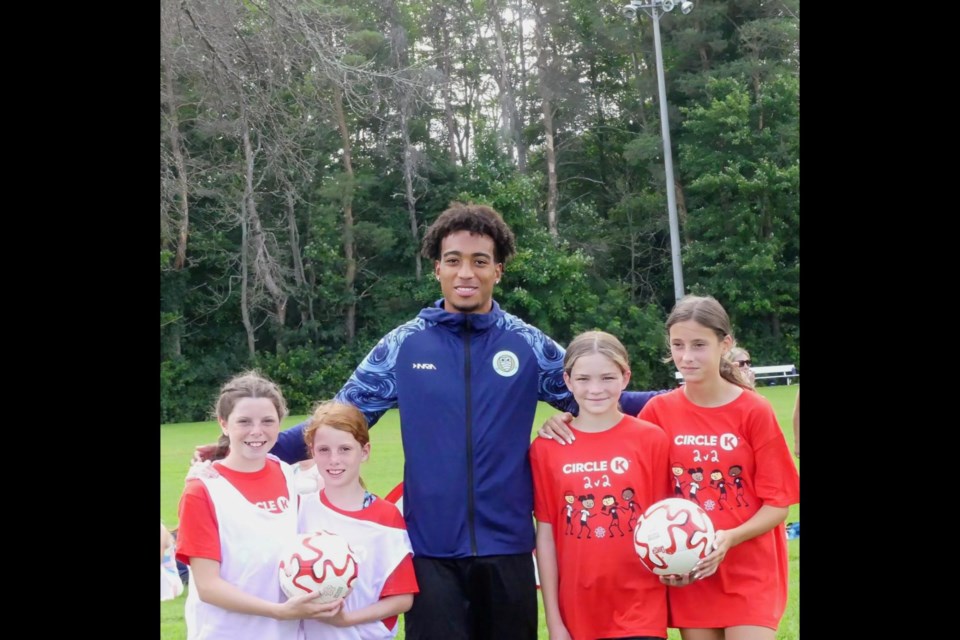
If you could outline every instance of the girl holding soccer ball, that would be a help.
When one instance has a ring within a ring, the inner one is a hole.
[[[571,426],[577,437],[570,445],[562,447],[539,437],[531,446],[529,454],[534,478],[534,514],[537,520],[536,553],[546,619],[551,640],[610,638],[654,639],[667,637],[667,591],[656,575],[639,566],[632,536],[631,504],[639,511],[668,496],[671,490],[667,439],[662,428],[620,412],[619,399],[631,376],[627,351],[616,337],[602,331],[590,331],[577,336],[566,349],[563,378],[581,409]],[[567,524],[568,496],[577,496],[581,526],[576,536]]]
[[[223,386],[216,404],[216,415],[223,435],[229,442],[229,451],[209,472],[194,474],[187,479],[179,507],[179,531],[176,550],[177,559],[190,565],[192,575],[184,612],[189,638],[219,639],[254,638],[261,640],[296,640],[301,619],[335,615],[343,600],[321,605],[319,592],[285,600],[278,579],[278,566],[284,543],[297,532],[297,496],[291,467],[267,453],[277,440],[281,419],[286,413],[285,401],[279,387],[254,372],[238,375]]]
[[[342,608],[334,616],[318,620],[303,620],[305,639],[337,640],[391,638],[398,632],[397,617],[411,608],[414,596],[419,590],[412,561],[412,550],[402,514],[394,504],[367,491],[360,476],[360,465],[369,458],[371,446],[366,418],[355,406],[328,401],[318,407],[304,430],[304,440],[311,455],[323,488],[302,496],[299,511],[299,530],[304,532],[325,530],[343,537],[357,556],[358,575]]]
[[[723,307],[712,297],[686,296],[677,303],[666,321],[672,360],[686,382],[680,389],[652,398],[638,415],[661,426],[669,436],[671,458],[691,468],[696,460],[708,456],[717,476],[726,478],[736,489],[722,503],[717,488],[703,488],[698,494],[716,529],[714,549],[688,576],[663,576],[663,582],[675,588],[669,591],[671,626],[678,627],[684,640],[773,640],[787,603],[788,561],[784,523],[790,505],[799,502],[799,477],[790,451],[769,402],[750,388],[726,356],[734,344],[729,318]]]

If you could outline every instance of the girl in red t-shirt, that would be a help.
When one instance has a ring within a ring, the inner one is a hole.
[[[786,605],[788,560],[784,523],[790,505],[799,502],[799,475],[770,403],[740,376],[744,372],[725,357],[735,344],[729,317],[717,300],[711,297],[687,296],[677,302],[666,323],[672,360],[684,378],[684,387],[650,399],[638,416],[661,426],[669,437],[671,461],[690,469],[703,467],[711,482],[703,483],[696,495],[699,503],[708,512],[717,531],[713,550],[689,575],[660,577],[671,588],[668,593],[671,627],[678,627],[684,640],[773,640]]]
[[[654,574],[643,568],[634,549],[632,514],[669,495],[668,441],[658,426],[621,413],[618,401],[631,376],[627,352],[618,339],[606,332],[592,331],[577,336],[567,348],[564,363],[564,380],[581,408],[571,425],[577,440],[563,448],[546,439],[538,439],[531,445],[530,458],[534,480],[534,514],[537,521],[536,552],[546,620],[551,640],[593,640],[597,638],[655,639],[667,637],[667,589]],[[580,527],[570,527],[571,514],[578,512]],[[580,507],[571,510],[574,495]]]

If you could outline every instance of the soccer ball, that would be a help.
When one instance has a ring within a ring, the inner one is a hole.
[[[643,565],[657,575],[683,575],[689,573],[699,560],[707,556],[713,549],[715,529],[707,513],[694,502],[679,498],[667,498],[651,505],[638,520],[634,533],[635,549]]]
[[[328,531],[297,534],[295,540],[284,549],[279,566],[279,575],[280,585],[284,593],[290,598],[308,593],[321,592],[320,602],[329,602],[349,594],[358,575],[358,565],[356,557],[346,540],[340,536]]]

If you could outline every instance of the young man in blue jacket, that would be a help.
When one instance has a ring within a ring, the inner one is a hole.
[[[422,244],[422,255],[434,261],[434,271],[444,297],[383,337],[362,361],[335,398],[359,407],[371,426],[389,409],[399,407],[404,456],[404,516],[414,552],[414,564],[420,591],[404,620],[407,640],[535,640],[538,626],[536,587],[532,551],[535,545],[532,476],[527,454],[537,401],[544,401],[561,410],[576,413],[577,407],[562,378],[565,350],[538,329],[499,308],[492,294],[515,250],[515,236],[497,211],[485,205],[454,203],[429,227]],[[291,463],[307,458],[300,424],[282,432],[273,453]],[[635,416],[654,392],[624,392],[621,401],[625,413]]]

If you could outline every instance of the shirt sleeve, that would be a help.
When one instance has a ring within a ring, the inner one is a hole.
[[[670,390],[660,390],[656,391],[625,391],[621,394],[620,401],[621,411],[627,415],[638,417],[641,411],[650,399],[659,394],[668,392]]]
[[[525,324],[520,332],[533,351],[538,363],[539,372],[538,387],[538,400],[546,402],[560,411],[568,411],[575,415],[579,414],[579,407],[563,379],[563,364],[565,356],[565,350],[551,338],[538,329]]]
[[[288,464],[293,465],[299,462],[310,458],[306,445],[303,438],[303,431],[310,420],[306,420],[294,426],[280,432],[276,443],[270,452],[278,458]]]
[[[415,574],[414,567],[412,560],[412,554],[407,554],[387,579],[381,592],[381,599],[392,595],[413,594],[419,593],[419,589]]]
[[[412,559],[412,555],[408,554],[395,569],[391,575],[387,578],[381,591],[381,599],[393,595],[414,594],[419,593],[419,589],[414,570]],[[381,621],[388,629],[392,630],[396,627],[398,620],[398,616],[394,615],[384,619]]]
[[[198,479],[188,479],[182,495],[178,511],[179,525],[176,546],[176,560],[188,565],[191,557],[200,557],[221,562],[221,550],[217,518],[208,492],[203,482]]]
[[[669,450],[670,446],[668,438],[666,434],[659,425],[652,423],[657,429],[661,437],[656,438],[658,446],[653,447],[653,454],[657,468],[661,469],[662,473],[658,472],[661,479],[659,482],[656,478],[654,482],[655,491],[659,492],[660,498],[657,500],[667,498],[671,496],[672,487]]]
[[[529,454],[532,470],[534,490],[534,516],[537,521],[555,524],[556,505],[551,502],[551,483],[546,470],[542,449],[545,445],[538,439],[531,444]],[[558,446],[554,443],[547,441],[550,446]]]
[[[348,403],[357,407],[365,416],[369,426],[373,426],[386,411],[398,406],[396,363],[400,346],[405,338],[420,325],[413,322],[404,325],[390,332],[379,341],[361,362],[335,397],[335,401]]]
[[[771,406],[764,398],[763,403],[751,411],[748,420],[748,432],[756,463],[754,483],[757,496],[767,504],[778,507],[786,507],[799,502],[799,475],[788,445]]]

